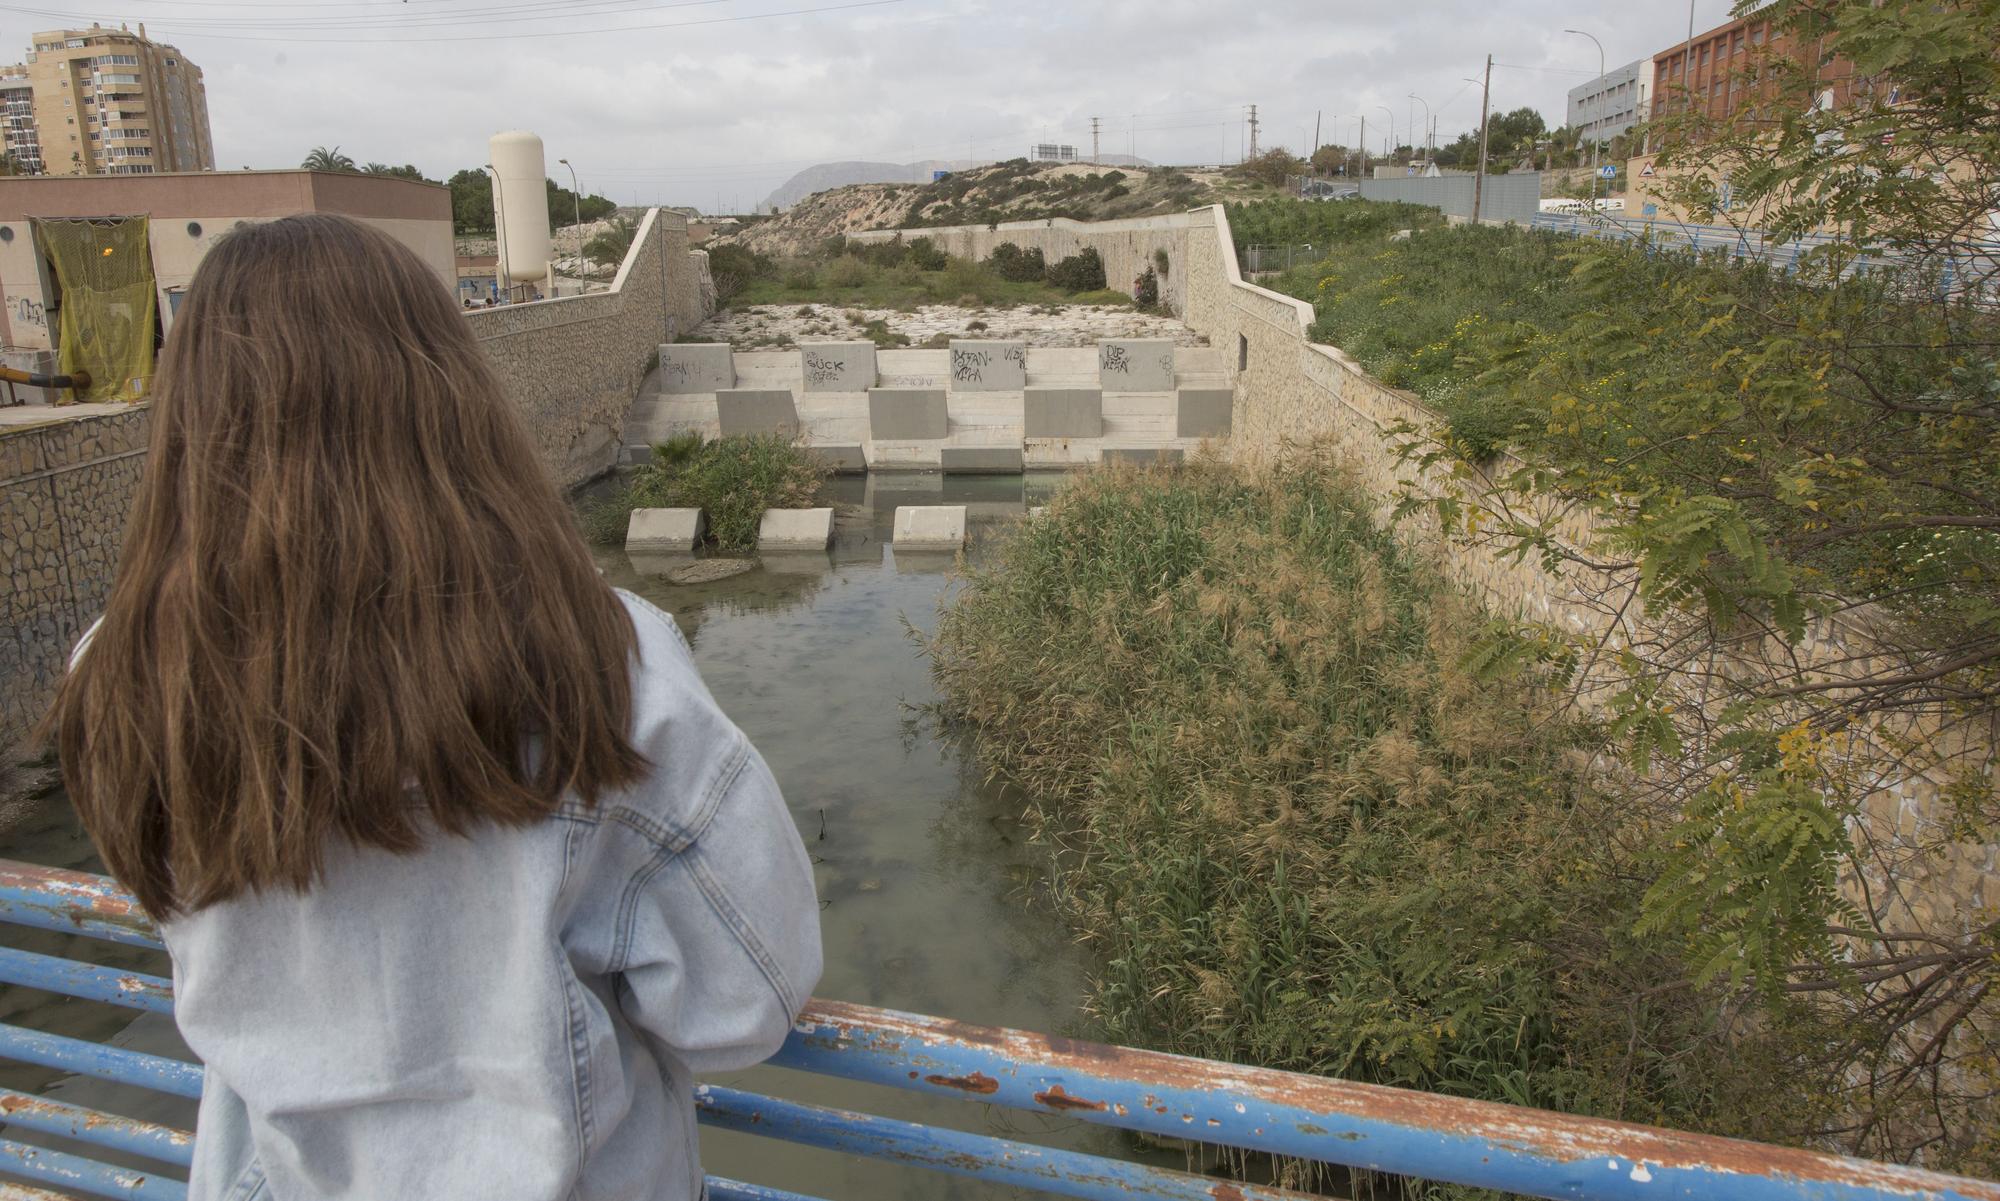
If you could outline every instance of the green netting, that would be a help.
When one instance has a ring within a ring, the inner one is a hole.
[[[58,330],[60,371],[87,371],[93,383],[77,395],[89,401],[138,400],[147,395],[154,369],[154,343],[157,300],[146,217],[136,217],[107,221],[46,219],[34,221],[36,240],[53,265],[62,293]]]

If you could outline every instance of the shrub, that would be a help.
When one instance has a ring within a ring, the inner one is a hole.
[[[1047,280],[1053,286],[1072,292],[1083,292],[1101,290],[1108,286],[1101,256],[1094,247],[1087,247],[1078,253],[1067,257],[1047,268]]]
[[[1596,791],[1581,774],[1598,742],[1592,728],[1556,719],[1547,679],[1483,680],[1465,662],[1487,618],[1369,520],[1371,501],[1349,485],[1329,453],[1312,453],[1251,476],[1199,461],[1177,473],[1097,472],[1066,487],[957,592],[928,645],[946,723],[970,732],[984,765],[1020,787],[1050,841],[1072,850],[1051,893],[1103,964],[1088,1004],[1107,1040],[1244,1063],[1733,1134],[1796,1138],[1801,1112],[1821,1103],[1786,1069],[1809,1026],[1783,997],[1757,1002],[1695,985],[1679,938],[1635,934],[1641,894],[1657,867],[1615,798]]]
[[[706,511],[709,540],[720,549],[740,552],[754,549],[763,511],[771,507],[807,507],[830,471],[823,459],[781,435],[738,436],[705,442],[699,434],[685,434],[655,446],[653,461],[636,469],[618,501],[628,511],[638,507],[696,507]],[[602,534],[610,519],[600,513],[589,518]]]
[[[1150,265],[1135,281],[1133,295],[1134,302],[1141,307],[1148,308],[1155,306],[1159,300],[1158,276]]]
[[[996,246],[987,260],[987,264],[1001,279],[1013,282],[1026,282],[1044,279],[1046,270],[1044,257],[1040,248],[1032,248],[1025,251],[1013,242],[1002,242]]]
[[[909,259],[920,270],[931,272],[943,270],[951,258],[928,237],[920,237],[912,240],[909,246]]]
[[[857,288],[867,283],[871,276],[869,265],[858,258],[845,255],[832,261],[823,272],[825,285],[832,288]]]

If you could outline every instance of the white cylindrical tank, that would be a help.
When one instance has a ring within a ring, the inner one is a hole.
[[[545,278],[552,254],[542,140],[533,133],[517,130],[497,133],[488,140],[493,168],[496,230],[502,267],[510,282],[526,282]]]

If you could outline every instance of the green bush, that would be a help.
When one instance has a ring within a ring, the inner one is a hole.
[[[719,550],[753,551],[763,511],[772,507],[809,507],[830,470],[823,459],[781,435],[735,436],[707,442],[699,434],[684,434],[654,447],[653,461],[636,469],[616,497],[585,511],[586,528],[600,541],[623,541],[624,523],[613,518],[610,510],[621,504],[626,512],[639,507],[691,507],[705,510],[709,539]]]
[[[1695,988],[1678,938],[1634,934],[1641,894],[1657,867],[1617,798],[1594,790],[1583,773],[1598,743],[1593,730],[1559,719],[1546,679],[1483,680],[1466,664],[1488,617],[1370,522],[1371,500],[1348,483],[1332,454],[1313,453],[1251,476],[1201,462],[1175,473],[1097,472],[1066,487],[955,595],[928,646],[947,724],[970,732],[983,763],[1022,788],[1048,840],[1073,850],[1051,892],[1102,964],[1088,1004],[1107,1040],[1231,1061],[1736,1135],[1795,1138],[1801,1111],[1820,1104],[1787,1069],[1798,1040],[1822,1035],[1778,998],[1752,1017],[1719,989]]]
[[[1046,266],[1042,251],[1037,247],[1025,251],[1014,242],[1003,242],[995,246],[986,262],[989,268],[1002,279],[1017,282],[1037,281],[1045,278]]]
[[[1103,262],[1095,247],[1087,247],[1078,253],[1067,257],[1047,268],[1047,279],[1051,285],[1070,292],[1086,292],[1106,289],[1107,283]]]
[[[1154,268],[1149,266],[1135,281],[1133,299],[1139,307],[1150,308],[1158,304],[1159,300],[1158,276]]]
[[[912,240],[909,245],[909,257],[913,265],[924,271],[931,272],[943,270],[950,260],[949,256],[928,237],[919,237]]]

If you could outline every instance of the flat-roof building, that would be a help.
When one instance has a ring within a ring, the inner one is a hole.
[[[1607,142],[1625,132],[1647,115],[1642,101],[1651,81],[1653,59],[1641,59],[1609,70],[1601,77],[1594,77],[1587,83],[1568,90],[1566,125],[1577,130],[1584,139]]]

